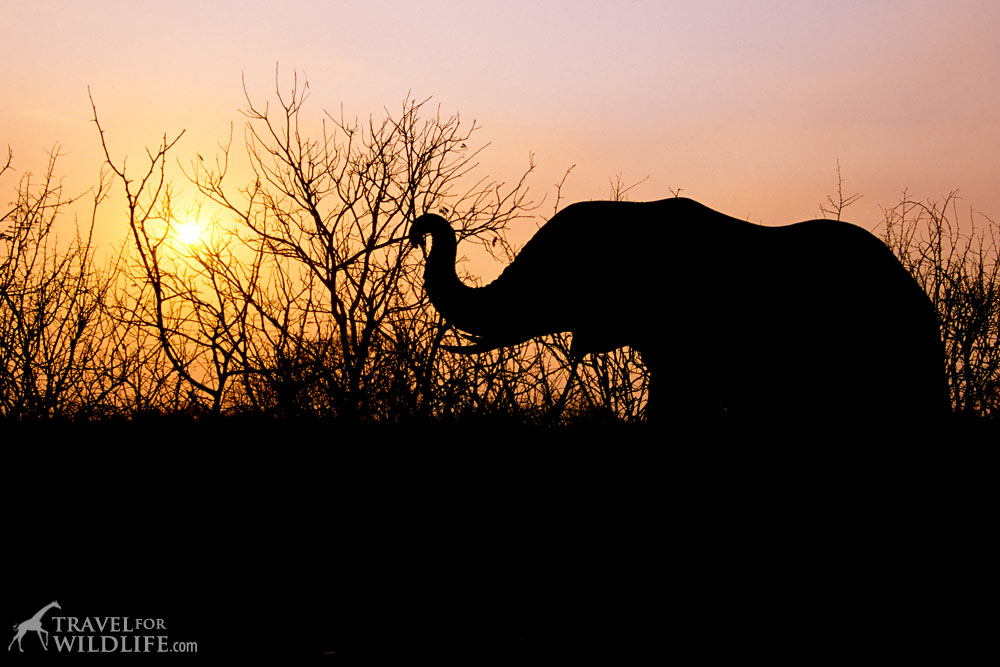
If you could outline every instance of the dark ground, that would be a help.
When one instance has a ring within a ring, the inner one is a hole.
[[[850,440],[818,443],[805,435],[793,442],[688,436],[673,442],[642,429],[604,426],[552,432],[485,423],[461,427],[346,427],[328,423],[228,421],[207,424],[161,419],[132,424],[8,428],[2,438],[5,524],[2,619],[9,629],[54,599],[62,605],[43,621],[49,633],[56,629],[51,615],[164,618],[169,640],[198,642],[197,655],[169,655],[173,662],[297,664],[638,664],[638,657],[714,664],[736,658],[807,664],[820,659],[959,659],[988,634],[984,608],[995,603],[995,442],[975,432],[932,443]],[[66,662],[135,662],[137,655],[55,655],[52,643],[46,657]],[[43,655],[38,636],[31,632],[10,652],[11,662]]]

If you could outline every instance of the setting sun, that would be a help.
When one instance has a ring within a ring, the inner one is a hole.
[[[175,231],[176,236],[181,242],[187,245],[199,244],[202,240],[202,227],[196,220],[189,220],[179,224]]]

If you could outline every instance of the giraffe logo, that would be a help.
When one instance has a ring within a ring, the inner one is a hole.
[[[42,626],[41,622],[44,614],[52,608],[62,609],[56,600],[41,609],[33,616],[29,619],[13,626],[16,631],[16,635],[7,648],[9,652],[12,647],[15,640],[18,643],[19,651],[23,652],[21,641],[25,634],[29,631],[35,631],[38,635],[44,649],[47,651],[48,632]]]

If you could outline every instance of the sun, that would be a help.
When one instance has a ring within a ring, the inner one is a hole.
[[[187,245],[193,245],[201,243],[203,230],[201,225],[195,220],[189,219],[178,225],[175,229],[176,237],[183,243]]]

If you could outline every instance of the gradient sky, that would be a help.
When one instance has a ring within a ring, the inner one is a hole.
[[[959,188],[964,202],[1000,221],[1000,2],[989,0],[690,1],[592,0],[271,1],[4,0],[0,7],[0,143],[12,146],[19,171],[41,167],[45,150],[58,140],[67,154],[61,169],[72,189],[92,184],[101,162],[86,90],[91,87],[113,151],[136,160],[164,134],[188,130],[174,156],[185,164],[196,151],[209,156],[239,118],[244,72],[251,92],[262,100],[272,89],[276,62],[287,77],[294,69],[307,75],[312,93],[310,110],[318,120],[324,108],[364,117],[385,107],[397,111],[408,92],[483,125],[478,140],[493,142],[481,161],[483,171],[503,180],[514,180],[532,152],[539,167],[530,182],[536,200],[547,194],[544,212],[549,213],[555,184],[569,165],[576,165],[563,194],[568,201],[607,197],[610,179],[620,172],[627,183],[650,177],[631,193],[633,199],[659,199],[676,189],[728,214],[774,225],[818,216],[818,205],[835,189],[838,159],[849,190],[865,195],[847,217],[871,228],[879,220],[879,205],[895,204],[903,187],[919,198],[938,197]],[[9,194],[14,179],[5,177],[0,186]]]

